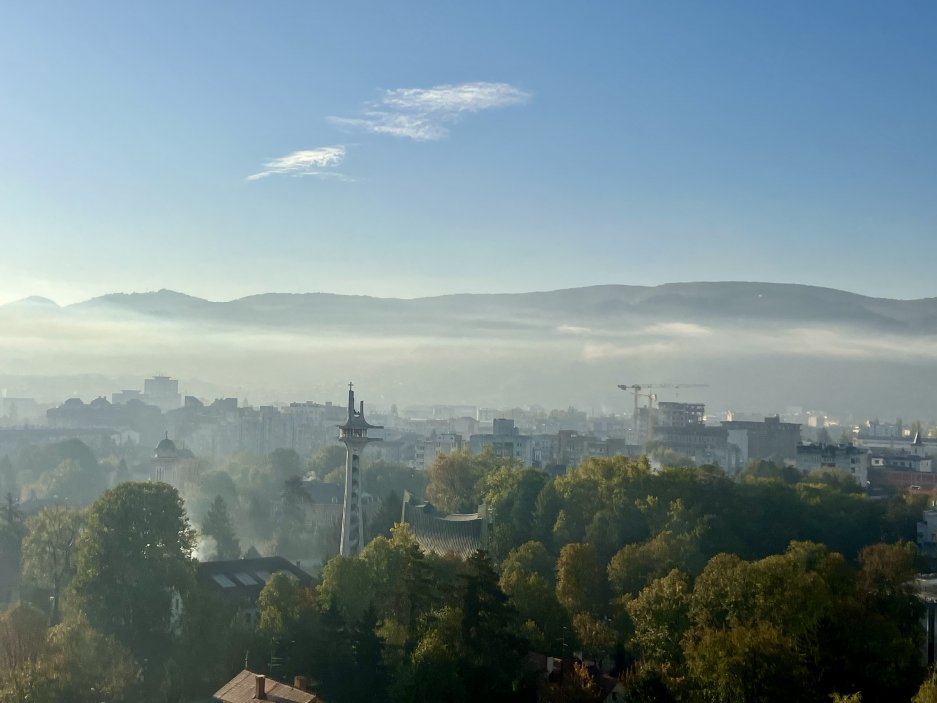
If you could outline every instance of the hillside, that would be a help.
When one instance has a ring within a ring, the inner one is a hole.
[[[261,294],[218,303],[172,291],[107,295],[64,307],[33,298],[0,307],[0,384],[11,395],[30,395],[38,384],[48,393],[53,376],[60,397],[112,392],[117,387],[135,387],[143,377],[158,371],[180,377],[187,392],[209,396],[231,394],[258,400],[337,399],[350,377],[364,385],[375,402],[462,402],[498,406],[531,404],[626,409],[629,403],[615,387],[618,382],[710,383],[710,388],[693,395],[716,409],[777,411],[793,405],[843,412],[931,417],[935,413],[928,389],[937,383],[937,299],[888,300],[812,286],[737,282],[668,284],[654,287],[612,285],[518,294],[468,294],[406,299],[326,294]]]

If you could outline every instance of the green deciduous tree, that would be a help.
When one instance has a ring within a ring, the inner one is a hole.
[[[586,612],[580,612],[572,617],[573,630],[585,656],[600,661],[612,653],[616,643],[617,635],[615,631],[607,620],[590,614]]]
[[[506,465],[486,474],[481,482],[481,500],[497,517],[490,540],[490,552],[495,562],[500,562],[513,547],[532,538],[534,534],[534,516],[538,496],[550,478],[541,470]]]
[[[858,673],[863,677],[857,687],[869,701],[885,700],[888,695],[906,698],[913,694],[922,673],[919,657],[922,648],[924,635],[921,623],[925,606],[915,592],[913,583],[915,551],[913,543],[869,545],[860,552],[860,569],[856,579],[857,599],[861,614],[849,630],[853,646],[863,642],[864,662]],[[840,640],[851,641],[844,635]]]
[[[78,703],[121,703],[148,698],[139,694],[140,670],[130,653],[112,638],[95,631],[82,617],[69,619],[48,631],[39,656],[24,665],[12,676],[0,678],[0,703],[56,703],[63,701]]]
[[[96,631],[82,618],[71,618],[50,630],[47,650],[42,659],[44,669],[58,672],[63,684],[62,688],[68,700],[78,703],[98,703],[102,701],[123,701],[129,699],[131,691],[139,685],[140,669],[130,652],[113,638]]]
[[[666,521],[656,535],[646,542],[625,545],[610,560],[607,571],[610,584],[617,595],[636,594],[651,580],[664,575],[675,568],[690,574],[697,574],[707,562],[699,546],[707,530],[706,521],[693,518],[680,499],[669,505]]]
[[[178,492],[168,484],[127,482],[107,491],[89,508],[86,529],[79,540],[76,577],[71,584],[76,603],[92,625],[129,647],[141,660],[145,658],[156,664],[165,654],[170,633],[171,603],[174,593],[185,593],[192,581],[194,538]]]
[[[476,455],[464,450],[438,455],[428,470],[429,480],[426,491],[426,497],[433,505],[443,512],[456,513],[474,512],[481,501],[481,480],[501,462],[491,451]]]
[[[63,507],[45,508],[28,521],[26,534],[22,547],[24,576],[38,586],[52,592],[52,622],[56,621],[61,595],[64,589],[71,581],[75,572],[75,558],[79,537],[84,525],[84,515],[80,511]]]
[[[45,642],[48,617],[32,605],[20,603],[0,613],[0,678],[12,676],[14,672],[24,667],[37,659]]]
[[[585,612],[596,614],[605,613],[606,607],[604,580],[601,567],[598,563],[595,548],[589,543],[572,543],[563,547],[557,560],[556,573],[556,591],[557,599],[570,615]]]
[[[42,446],[29,446],[19,455],[18,464],[33,481],[32,489],[41,497],[47,497],[72,504],[85,504],[91,502],[103,491],[107,484],[107,470],[101,466],[91,449],[77,438]]]
[[[810,696],[809,677],[794,642],[775,626],[764,621],[751,625],[735,625],[727,629],[704,630],[688,647],[686,653],[688,669],[691,680],[700,693],[699,699],[719,703],[767,703],[777,701],[809,700]]]
[[[270,652],[283,659],[281,671],[293,674],[308,673],[319,679],[326,679],[330,686],[342,672],[333,670],[334,666],[344,656],[345,634],[343,621],[335,631],[330,631],[331,623],[319,612],[318,601],[314,589],[303,585],[286,573],[276,573],[266,584],[259,597],[260,619],[258,634],[270,648]]]
[[[555,561],[540,542],[530,541],[511,551],[502,566],[500,586],[518,612],[521,621],[533,623],[537,631],[530,631],[533,638],[540,639],[538,651],[558,651],[565,631],[571,627],[570,617],[557,601],[555,586]]]
[[[314,602],[302,584],[296,579],[285,573],[276,573],[271,577],[262,590],[258,599],[260,613],[259,628],[269,638],[286,638],[302,616],[305,609],[311,606]]]
[[[410,703],[462,703],[470,700],[460,674],[461,646],[461,628],[462,612],[457,608],[447,606],[434,611],[427,617],[423,632],[408,662],[401,669],[393,689],[393,700]]]
[[[739,479],[743,480],[762,479],[775,479],[791,484],[795,483],[803,477],[802,473],[794,467],[783,464],[778,464],[773,461],[761,459],[753,459],[739,474]]]
[[[63,460],[55,469],[43,475],[37,487],[37,493],[42,497],[50,498],[60,501],[67,501],[74,505],[84,505],[94,500],[107,487],[107,474],[104,468],[96,462],[88,468],[74,459],[69,458]]]
[[[269,638],[261,639],[258,629],[238,617],[237,604],[204,584],[198,583],[185,596],[179,633],[172,645],[171,661],[176,665],[167,667],[163,677],[167,686],[184,692],[186,700],[208,699],[220,681],[225,681],[244,666],[245,656],[249,655],[251,665],[266,658]],[[167,674],[171,680],[166,682]]]
[[[653,581],[639,593],[635,599],[627,603],[627,610],[634,627],[633,643],[644,659],[666,668],[681,665],[683,656],[681,642],[690,625],[689,613],[690,595],[689,581],[686,575],[675,569],[667,575]]]
[[[337,556],[328,561],[323,568],[321,583],[319,587],[319,596],[323,603],[336,608],[347,623],[356,624],[374,601],[374,594],[372,588],[371,570],[368,563],[361,558]]]
[[[533,541],[528,541],[513,549],[507,556],[502,564],[501,571],[501,581],[502,585],[510,583],[515,574],[537,574],[548,584],[553,585],[555,581],[555,560],[549,553],[546,548],[541,542]]]

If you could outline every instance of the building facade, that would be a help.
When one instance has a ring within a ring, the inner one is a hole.
[[[868,475],[870,464],[870,454],[868,450],[848,444],[800,443],[797,448],[797,459],[796,466],[800,471],[810,472],[825,469],[830,469],[846,473],[852,476],[860,486],[866,487],[868,483]]]

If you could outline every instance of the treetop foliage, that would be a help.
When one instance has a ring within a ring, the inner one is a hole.
[[[494,518],[488,549],[465,561],[423,553],[408,525],[381,530],[355,558],[329,558],[312,588],[282,574],[273,576],[261,592],[257,627],[193,578],[195,535],[178,492],[166,484],[125,482],[103,493],[85,512],[52,508],[24,523],[13,504],[0,518],[0,536],[21,548],[30,586],[63,597],[62,623],[49,629],[57,614],[24,607],[0,615],[0,701],[62,701],[64,686],[80,688],[76,701],[94,686],[99,700],[124,701],[132,690],[161,703],[209,693],[245,666],[283,680],[306,674],[324,701],[595,700],[599,667],[618,677],[625,701],[798,701],[861,700],[874,703],[926,698],[935,689],[920,666],[922,606],[910,585],[920,558],[906,540],[914,536],[921,504],[901,499],[872,501],[835,476],[794,474],[759,464],[735,481],[713,466],[652,470],[646,459],[592,458],[558,478],[489,453],[440,456],[429,471],[427,494],[440,511],[473,511],[484,502]],[[240,551],[232,513],[277,546],[306,529],[304,473],[314,464],[326,467],[340,456],[330,449],[306,464],[294,453],[280,452],[259,462],[242,455],[199,487],[201,532],[214,538],[219,556]],[[566,668],[563,679],[550,683],[523,668],[529,651],[557,657],[583,656],[585,664]],[[389,491],[407,484],[409,473],[375,463]],[[11,685],[2,667],[18,672]]]
[[[195,547],[195,534],[190,526],[179,493],[168,484],[127,482],[107,491],[88,509],[86,527],[78,543],[76,574],[71,586],[74,602],[87,616],[92,626],[116,638],[137,654],[153,655],[166,644],[170,622],[172,593],[184,593],[191,588],[194,564],[192,554]]]

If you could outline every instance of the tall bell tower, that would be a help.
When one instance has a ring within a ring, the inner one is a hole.
[[[369,442],[380,441],[380,438],[368,437],[368,429],[383,429],[383,427],[371,425],[364,419],[364,402],[360,403],[359,410],[355,411],[355,402],[353,384],[349,382],[348,419],[344,424],[339,426],[341,441],[346,445],[346,466],[340,549],[341,556],[351,556],[359,554],[364,545],[363,523],[361,509],[361,476],[360,457],[365,447]]]

